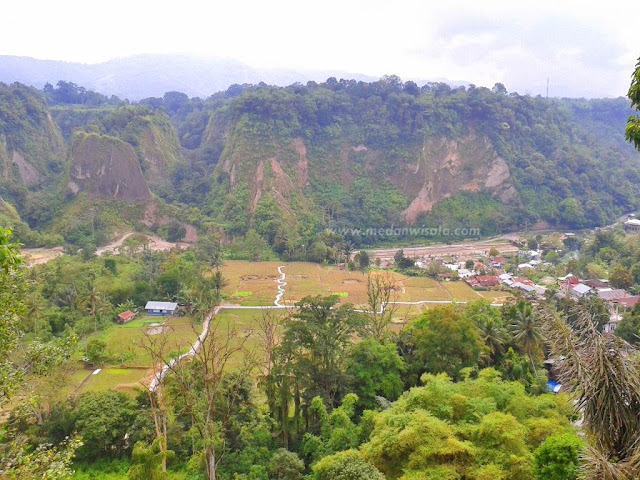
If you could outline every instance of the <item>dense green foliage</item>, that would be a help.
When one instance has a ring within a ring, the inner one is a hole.
[[[493,478],[533,478],[531,471],[533,452],[547,436],[555,432],[572,433],[572,428],[567,420],[567,411],[556,396],[529,397],[520,383],[502,381],[496,371],[489,369],[480,372],[477,379],[454,383],[445,376],[426,375],[423,379],[425,385],[408,391],[389,409],[379,414],[369,441],[361,447],[362,454],[390,479],[435,478],[489,478],[489,471]]]
[[[634,184],[640,172],[637,156],[624,140],[623,125],[631,110],[624,99],[596,100],[546,99],[475,86],[453,88],[437,82],[420,87],[391,75],[370,83],[334,79],[280,88],[258,85],[236,85],[207,99],[190,98],[179,92],[168,92],[161,98],[148,98],[135,105],[95,93],[68,82],[45,86],[44,93],[16,84],[0,88],[0,171],[5,179],[9,170],[14,181],[0,180],[0,195],[17,207],[19,216],[34,231],[50,230],[62,234],[65,242],[79,246],[104,244],[115,228],[101,228],[105,216],[99,208],[82,209],[98,221],[98,231],[77,235],[66,227],[73,220],[76,201],[85,202],[68,191],[69,149],[66,143],[77,129],[116,137],[133,146],[147,183],[155,195],[175,205],[168,217],[188,221],[203,231],[217,230],[238,241],[254,230],[278,256],[288,259],[332,259],[323,231],[329,228],[358,245],[377,244],[390,239],[382,235],[364,235],[360,229],[404,225],[404,211],[419,193],[422,172],[445,145],[462,158],[457,177],[468,179],[445,195],[434,197],[435,205],[416,220],[419,225],[479,229],[481,236],[527,227],[541,221],[570,228],[600,225],[640,204]],[[509,171],[504,173],[512,189],[507,197],[492,187],[481,187],[474,175],[487,176],[476,146],[486,144],[489,157],[504,159]],[[21,240],[33,245],[54,244],[60,237],[35,238],[24,225],[14,225]],[[114,225],[144,231],[142,211],[133,216],[114,217]],[[415,233],[393,234],[394,241],[415,239]],[[237,246],[237,258],[250,258],[242,244]],[[28,165],[12,160],[16,151]]]
[[[632,104],[636,111],[640,109],[640,58],[632,76],[632,81],[628,93],[628,98],[631,100]],[[640,118],[637,114],[634,116],[630,116],[627,122],[627,126],[625,132],[625,136],[629,141],[633,143],[636,148],[640,150]]]
[[[361,228],[387,226],[397,221],[410,200],[402,190],[397,177],[411,161],[415,162],[426,141],[431,138],[461,139],[472,131],[487,137],[499,155],[506,160],[522,203],[505,205],[485,194],[462,194],[444,202],[423,218],[425,224],[476,225],[489,234],[519,227],[541,220],[574,228],[602,223],[639,203],[631,183],[638,173],[637,157],[625,144],[621,133],[601,136],[604,130],[609,134],[613,123],[622,124],[630,109],[622,99],[605,101],[551,100],[498,93],[485,88],[453,89],[439,83],[418,89],[410,82],[404,84],[393,76],[371,84],[330,80],[320,85],[312,82],[306,86],[250,89],[229,102],[229,107],[215,110],[216,128],[209,137],[214,139],[218,130],[229,131],[216,171],[212,199],[223,220],[235,224],[241,211],[245,214],[251,201],[252,181],[257,160],[274,156],[283,164],[289,165],[297,156],[288,143],[297,138],[303,139],[307,146],[310,188],[305,189],[306,206],[296,211],[299,215],[306,208],[328,226]],[[343,149],[363,145],[367,150],[350,151],[345,165]],[[236,163],[234,181],[230,182],[228,166]],[[244,208],[232,207],[231,202],[239,202]]]
[[[568,434],[555,434],[546,438],[543,444],[534,452],[534,456],[536,467],[536,478],[540,480],[572,480],[578,477],[579,454],[583,447],[583,443],[579,438],[574,435]]]

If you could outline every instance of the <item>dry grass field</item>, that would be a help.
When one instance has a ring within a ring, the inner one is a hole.
[[[367,302],[366,289],[367,276],[361,272],[341,270],[334,266],[324,266],[312,263],[296,262],[292,263],[270,262],[256,262],[228,261],[221,270],[229,282],[223,292],[227,298],[227,303],[242,305],[272,305],[277,292],[276,281],[280,276],[277,268],[282,265],[286,278],[285,294],[282,303],[293,304],[306,296],[337,294],[341,303],[349,303],[359,306],[365,306]],[[476,292],[464,282],[439,282],[427,277],[409,277],[392,271],[375,271],[372,275],[387,275],[395,282],[396,288],[395,296],[397,301],[415,302],[425,300],[467,302],[484,298],[494,302],[509,296],[506,292]]]

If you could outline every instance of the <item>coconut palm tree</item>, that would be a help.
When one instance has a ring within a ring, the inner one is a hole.
[[[215,270],[217,271],[213,274],[212,281],[213,287],[216,294],[219,299],[222,289],[229,284],[228,280],[225,278],[220,270]]]
[[[534,368],[534,372],[537,371],[535,365],[536,358],[539,358],[543,342],[543,336],[532,305],[528,302],[524,300],[519,300],[516,304],[512,311],[511,322],[509,327],[514,343],[529,360]]]
[[[496,319],[489,317],[482,320],[478,325],[478,329],[482,340],[487,348],[492,363],[495,363],[497,357],[503,353],[507,338],[507,331]]]
[[[107,310],[110,304],[104,295],[98,289],[95,282],[95,276],[92,275],[88,283],[86,293],[82,299],[87,311],[94,319],[94,333],[97,333],[98,316]]]
[[[347,264],[351,260],[351,256],[354,250],[354,245],[351,241],[347,240],[348,241],[345,241],[342,247],[342,251],[345,257],[345,261]]]
[[[553,355],[560,360],[557,364],[561,383],[573,396],[577,413],[582,415],[585,434],[588,445],[582,456],[582,471],[584,480],[630,480],[639,478],[640,466],[640,364],[637,350],[618,336],[600,332],[589,310],[583,306],[576,306],[576,319],[570,324],[565,316],[548,310],[543,317],[543,330]]]

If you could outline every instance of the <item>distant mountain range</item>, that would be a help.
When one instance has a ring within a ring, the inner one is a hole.
[[[60,80],[68,81],[103,94],[116,96],[134,101],[153,96],[159,97],[168,91],[180,91],[192,97],[207,97],[216,92],[226,90],[230,85],[247,83],[256,84],[263,82],[270,85],[287,86],[297,82],[305,83],[309,81],[323,82],[331,77],[360,80],[368,82],[378,80],[373,76],[337,70],[268,69],[255,68],[233,59],[223,58],[209,58],[184,55],[159,55],[144,54],[113,59],[103,63],[88,64],[49,60],[43,60],[27,57],[0,55],[0,82],[9,83],[18,82],[41,89],[47,82],[54,85]],[[452,81],[440,78],[426,79],[405,78],[402,80],[414,80],[419,86],[433,80],[456,86],[469,84],[465,81]]]
[[[7,83],[17,82],[41,88],[48,82],[54,85],[60,80],[69,81],[100,93],[136,100],[153,96],[161,96],[168,91],[181,91],[190,96],[207,97],[216,92],[227,89],[231,84],[256,83],[263,82],[273,85],[287,86],[296,82],[306,83],[311,80],[320,82],[332,77],[370,81],[378,79],[370,76],[340,71],[318,71],[283,69],[262,69],[254,68],[233,59],[217,58],[203,58],[181,55],[138,55],[133,57],[120,58],[97,64],[87,64],[35,59],[30,57],[0,56],[0,81]]]

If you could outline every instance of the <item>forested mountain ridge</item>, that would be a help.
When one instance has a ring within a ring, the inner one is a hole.
[[[279,254],[297,244],[313,244],[325,228],[382,228],[399,225],[480,227],[482,236],[542,224],[577,228],[604,224],[618,215],[640,207],[640,156],[624,141],[624,124],[631,110],[627,99],[544,99],[510,93],[499,83],[492,90],[483,87],[453,88],[439,82],[419,87],[392,76],[370,83],[336,79],[286,87],[235,85],[204,100],[176,92],[144,99],[137,106],[63,82],[42,92],[19,85],[3,86],[1,133],[7,146],[17,145],[21,139],[39,139],[19,152],[39,166],[46,189],[35,184],[3,182],[0,193],[32,228],[55,231],[76,244],[78,235],[58,226],[75,194],[84,192],[98,204],[100,198],[132,203],[171,204],[189,214],[189,221],[204,231],[214,228],[230,240],[241,238],[253,230]],[[96,240],[87,225],[95,220],[87,218],[81,228],[86,241],[105,242],[112,228]],[[128,221],[132,229],[143,220],[142,209]],[[41,198],[48,198],[43,213],[34,214],[34,203],[43,208]],[[373,243],[382,239],[355,237],[355,243]],[[17,112],[24,112],[19,122],[12,121]]]
[[[221,221],[228,222],[231,232],[242,233],[252,225],[259,232],[269,230],[268,237],[278,237],[276,218],[289,217],[291,212],[304,212],[306,218],[323,225],[365,228],[403,224],[480,226],[486,234],[542,223],[578,228],[602,224],[622,212],[636,208],[640,198],[635,189],[640,165],[638,155],[623,139],[623,124],[630,111],[626,100],[551,100],[510,94],[498,87],[492,91],[486,88],[452,89],[440,83],[418,89],[415,84],[392,77],[371,84],[343,81],[275,89],[250,89],[215,111],[203,136],[203,149],[222,152],[215,166],[212,199]]]

